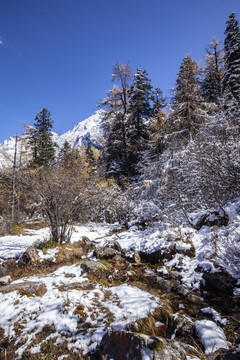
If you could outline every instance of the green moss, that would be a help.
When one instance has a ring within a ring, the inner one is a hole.
[[[165,347],[164,343],[161,341],[154,343],[153,349],[156,351],[159,351]]]

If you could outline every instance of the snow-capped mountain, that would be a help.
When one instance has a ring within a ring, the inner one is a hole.
[[[87,146],[88,143],[98,149],[99,149],[103,146],[105,141],[104,138],[105,131],[104,128],[104,119],[105,111],[101,109],[88,118],[80,122],[76,125],[70,130],[60,135],[53,133],[53,141],[58,145],[59,149],[62,147],[65,141],[68,141],[73,148],[78,147]],[[3,144],[0,144],[0,168],[12,166],[14,157],[16,142],[15,137],[11,137],[7,140],[5,140]],[[17,148],[17,162],[19,162],[21,157],[23,162],[24,160],[23,156],[29,152],[27,145],[26,137],[22,136],[21,139],[23,141],[18,141]]]
[[[104,124],[103,120],[105,111],[101,109],[96,111],[93,115],[86,119],[80,122],[76,125],[72,129],[58,137],[57,143],[61,149],[65,141],[68,141],[72,147],[76,147],[87,146],[89,143],[96,148],[101,148],[104,143]]]

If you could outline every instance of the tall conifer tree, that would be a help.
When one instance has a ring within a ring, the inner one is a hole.
[[[34,129],[30,138],[30,144],[32,149],[33,161],[34,166],[49,165],[54,159],[55,152],[54,145],[52,138],[52,134],[51,131],[53,126],[53,122],[51,119],[51,115],[49,111],[44,107],[35,117]]]
[[[184,137],[188,135],[192,135],[203,121],[204,121],[205,117],[203,112],[201,108],[200,93],[200,70],[197,62],[192,59],[189,55],[186,55],[180,67],[177,77],[173,101],[172,111],[168,118],[168,131],[171,133],[178,133],[180,137]]]
[[[137,73],[134,76],[133,83],[130,90],[130,102],[129,111],[131,114],[132,121],[131,121],[137,137],[141,136],[144,131],[144,124],[143,119],[149,117],[153,115],[153,110],[151,102],[153,97],[153,92],[152,88],[151,81],[148,77],[147,71],[142,69],[137,69]]]
[[[127,143],[126,124],[128,119],[129,99],[129,82],[131,78],[131,71],[129,63],[124,64],[116,63],[114,66],[112,78],[114,82],[118,82],[119,85],[114,85],[112,90],[107,91],[107,97],[100,102],[100,105],[106,107],[106,126],[108,130],[108,136],[105,150],[106,166],[106,173],[107,177],[111,177],[120,178],[127,175],[128,171],[127,150]]]
[[[225,56],[224,81],[223,79],[223,107],[226,115],[230,121],[236,121],[239,116],[240,110],[239,106],[240,100],[240,34],[239,23],[236,18],[236,14],[232,13],[226,23],[227,25],[225,32],[224,48]]]
[[[219,104],[220,98],[222,92],[223,70],[224,57],[223,56],[223,50],[221,47],[221,43],[215,38],[213,38],[212,42],[208,45],[206,49],[205,62],[205,66],[203,70],[203,79],[201,85],[201,92],[203,97],[207,102],[212,103]]]

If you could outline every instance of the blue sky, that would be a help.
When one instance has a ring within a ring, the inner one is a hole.
[[[139,67],[147,70],[154,86],[158,86],[164,91],[165,95],[169,95],[169,90],[173,87],[180,64],[187,52],[196,60],[201,60],[205,46],[211,42],[213,35],[220,40],[224,39],[225,23],[230,13],[235,12],[240,20],[240,0],[234,0],[87,0],[0,0],[0,119],[1,123],[0,142],[12,135],[22,133],[22,122],[33,124],[35,115],[45,106],[51,111],[54,124],[54,131],[60,134],[72,128],[75,124],[89,116],[97,109],[96,105],[105,95],[105,91],[112,87],[111,76],[113,64],[117,61],[124,63],[129,61],[133,72]]]

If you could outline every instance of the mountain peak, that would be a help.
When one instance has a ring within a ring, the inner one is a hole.
[[[99,109],[91,116],[75,125],[72,129],[66,132],[59,136],[55,133],[53,133],[53,139],[57,145],[61,148],[66,140],[73,148],[78,147],[87,146],[89,142],[91,145],[98,149],[102,148],[104,144],[105,140],[104,141],[105,129],[104,122],[105,110]],[[3,144],[0,144],[0,168],[12,166],[13,162],[15,147],[15,137],[11,137],[7,140],[5,140]],[[22,148],[24,148],[24,144],[21,145],[22,150],[27,150]]]

